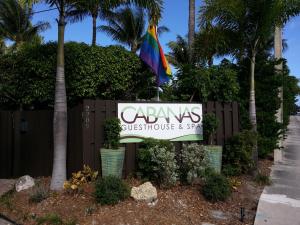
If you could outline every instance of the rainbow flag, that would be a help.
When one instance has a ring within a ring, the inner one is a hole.
[[[158,40],[158,38],[156,26],[150,25],[146,34],[144,40],[142,44],[140,53],[140,57],[152,70],[152,71],[156,74],[158,86],[159,85],[163,84],[169,81],[172,76],[171,69],[165,56]]]

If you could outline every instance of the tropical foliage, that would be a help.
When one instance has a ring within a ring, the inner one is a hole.
[[[143,41],[145,30],[146,22],[145,18],[145,14],[142,8],[133,8],[127,7],[119,9],[115,12],[111,12],[106,15],[106,20],[108,21],[108,25],[102,25],[98,27],[98,30],[102,31],[111,36],[113,40],[117,41],[124,45],[129,47],[134,54],[140,47]],[[158,28],[158,34],[161,34],[169,29],[163,26]]]
[[[48,28],[49,28],[49,23],[43,22],[39,22],[34,25],[31,22],[33,14],[32,13],[32,8],[27,6],[23,6],[16,0],[0,0],[0,37],[13,42],[13,48],[18,48],[24,43],[36,42],[38,43],[42,41],[38,34]],[[3,49],[4,44],[2,39],[2,43],[0,40],[0,50]]]
[[[114,99],[133,100],[140,96],[147,96],[148,88],[155,85],[152,73],[148,73],[137,56],[119,46],[101,47],[91,47],[85,44],[71,42],[65,44],[65,67],[68,98],[68,105],[71,107],[79,103],[82,99],[87,98]],[[56,53],[57,43],[49,43],[44,45],[36,45],[24,47],[20,51],[0,56],[0,107],[8,109],[16,109],[22,104],[25,109],[39,109],[52,108],[54,103],[54,96]]]
[[[144,9],[147,9],[149,14],[154,14],[160,16],[162,8],[162,0],[124,0],[126,1],[118,0],[112,0],[114,1],[108,0],[81,0],[79,1],[75,1],[73,9],[68,14],[70,17],[72,22],[82,21],[85,17],[90,16],[92,17],[92,26],[93,30],[92,37],[92,45],[95,46],[97,41],[96,37],[97,33],[97,18],[105,19],[108,18],[112,19],[113,14],[111,10],[123,5],[128,5],[133,3],[138,6]],[[117,20],[120,19],[117,17],[113,17]],[[132,22],[132,18],[126,17],[126,19],[131,19]]]

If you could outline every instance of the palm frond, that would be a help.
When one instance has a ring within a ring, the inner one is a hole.
[[[24,42],[28,42],[37,35],[41,32],[50,27],[49,23],[39,22],[33,26],[31,22],[32,16],[32,10],[31,6],[26,5],[22,5],[16,0],[2,0],[0,3],[0,33],[4,38],[9,40],[15,42],[16,44]]]

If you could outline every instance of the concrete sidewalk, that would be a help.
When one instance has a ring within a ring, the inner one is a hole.
[[[300,225],[300,116],[290,116],[290,124],[288,128],[287,138],[284,143],[284,148],[282,154],[282,162],[275,164],[272,168],[271,177],[273,184],[265,188],[260,198],[254,225]]]

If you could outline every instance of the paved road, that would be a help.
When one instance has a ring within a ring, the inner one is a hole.
[[[282,156],[282,162],[275,164],[272,168],[271,176],[273,184],[270,186],[265,188],[260,198],[255,221],[255,225],[300,225],[300,116],[291,116],[290,120],[290,124],[288,128],[287,138],[284,142],[284,148]]]

